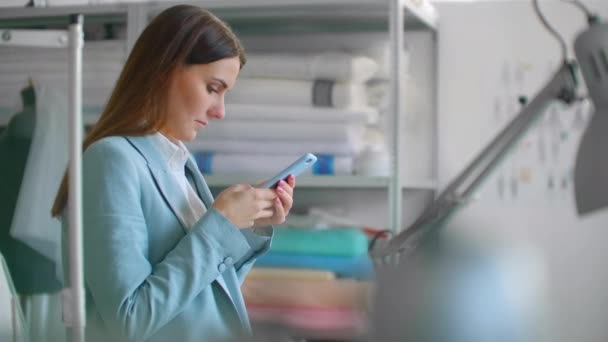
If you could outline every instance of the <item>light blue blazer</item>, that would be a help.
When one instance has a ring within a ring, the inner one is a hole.
[[[83,156],[83,220],[84,268],[87,299],[87,341],[173,341],[177,342],[230,340],[249,333],[249,323],[240,288],[243,278],[252,266],[254,259],[270,247],[272,228],[254,232],[250,229],[240,230],[221,214],[212,208],[213,196],[191,157],[185,168],[189,178],[208,210],[190,230],[181,222],[176,210],[184,206],[186,199],[167,167],[150,136],[139,137],[113,137],[105,138],[89,146]]]

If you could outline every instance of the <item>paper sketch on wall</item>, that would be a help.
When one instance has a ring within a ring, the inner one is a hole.
[[[587,125],[590,108],[589,101],[584,101],[568,107],[558,103],[552,104],[537,122],[503,160],[481,191],[481,195],[487,200],[493,199],[502,203],[511,203],[515,205],[539,205],[564,203],[563,198],[571,195],[571,186],[575,153],[580,135]],[[483,73],[484,95],[488,115],[487,126],[488,137],[493,136],[518,114],[526,98],[531,98],[553,73],[557,65],[556,61],[513,61],[505,60],[500,69],[491,69]]]

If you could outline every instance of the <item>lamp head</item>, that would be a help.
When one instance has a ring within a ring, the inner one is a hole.
[[[583,32],[576,38],[574,46],[576,57],[579,63],[581,72],[588,89],[588,93],[594,105],[595,111],[582,137],[576,159],[574,172],[575,196],[578,214],[586,214],[608,206],[608,57],[608,23],[594,22],[589,29]]]

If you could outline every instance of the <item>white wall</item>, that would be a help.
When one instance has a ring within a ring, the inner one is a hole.
[[[584,218],[576,217],[573,199],[571,171],[581,126],[586,121],[588,108],[584,106],[567,109],[553,107],[515,148],[513,152],[480,188],[480,199],[458,212],[447,226],[448,231],[455,234],[466,234],[485,241],[531,245],[545,261],[547,273],[546,303],[548,340],[557,341],[599,342],[608,340],[608,248],[608,211]],[[439,179],[444,184],[459,172],[481,148],[517,111],[517,95],[523,93],[529,96],[544,83],[559,60],[558,44],[544,30],[535,16],[530,1],[484,1],[480,2],[448,2],[436,4],[440,17],[439,40]],[[540,1],[550,21],[555,24],[570,44],[586,23],[575,7],[556,1]],[[608,2],[604,0],[584,2],[608,19]]]

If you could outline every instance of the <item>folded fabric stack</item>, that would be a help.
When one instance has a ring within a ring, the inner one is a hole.
[[[346,51],[356,55],[366,56],[374,60],[378,66],[373,78],[388,79],[394,72],[390,65],[391,52],[389,36],[384,32],[353,31],[349,32],[304,32],[300,33],[292,32],[271,34],[273,35],[242,32],[239,36],[249,54],[266,53],[279,51],[290,54],[313,53],[321,53],[328,50],[337,51]]]
[[[269,252],[257,260],[256,265],[248,275],[242,287],[246,305],[253,323],[273,323],[300,331],[312,331],[329,335],[336,334],[358,335],[366,330],[366,316],[373,275],[373,266],[367,255],[368,238],[361,230],[340,228],[323,230],[316,230],[289,228],[276,229],[272,246]]]
[[[196,157],[201,170],[208,174],[253,174],[267,176],[288,165],[306,152],[312,152],[320,157],[316,167],[308,171],[312,174],[335,175],[349,175],[353,173],[355,158],[362,148],[368,125],[378,121],[378,111],[368,105],[367,81],[377,72],[377,62],[367,57],[340,52],[324,52],[312,54],[248,54],[248,60],[235,86],[226,96],[226,116],[224,120],[212,123],[189,147]]]
[[[372,127],[368,127],[368,132],[375,131],[373,135],[367,134],[366,138],[370,153],[363,152],[359,154],[355,169],[356,174],[373,176],[390,173],[390,164],[383,155],[387,150],[386,142],[391,141],[393,122],[392,118],[397,114],[392,111],[390,103],[390,85],[389,80],[395,76],[395,71],[392,65],[392,54],[390,37],[384,32],[361,32],[357,31],[341,32],[298,32],[263,34],[244,31],[239,36],[249,54],[261,52],[266,53],[276,51],[292,54],[309,53],[320,53],[329,49],[336,51],[347,51],[352,54],[366,56],[374,60],[378,66],[377,71],[366,83],[367,104],[380,112],[378,123]],[[405,67],[405,74],[400,75],[405,82],[407,92],[397,95],[406,100],[399,114],[404,122],[421,114],[417,111],[422,107],[419,101],[420,95],[415,92],[418,88],[415,80],[411,77],[409,65],[410,57],[409,48],[406,40],[403,44],[404,55],[401,62]],[[404,152],[407,144],[412,142],[403,140],[401,148]],[[410,127],[414,127],[415,123],[407,121]],[[413,38],[408,34],[407,39]]]
[[[320,53],[329,49],[336,51],[347,51],[351,54],[365,56],[374,61],[377,67],[375,73],[364,81],[366,89],[367,104],[382,111],[387,109],[389,102],[389,87],[388,80],[395,76],[391,63],[392,54],[390,41],[388,35],[378,32],[340,32],[330,33],[324,32],[322,33],[298,33],[263,35],[250,35],[244,34],[240,36],[249,53],[255,54],[261,51],[271,52],[278,50],[292,54],[301,54]],[[408,70],[409,58],[407,47],[404,43],[404,58],[402,62]],[[244,68],[243,73],[250,72]],[[360,77],[359,81],[363,81]]]
[[[68,89],[68,51],[64,49],[52,49],[21,47],[0,47],[0,104],[0,112],[14,112],[20,99],[19,95],[22,88],[27,85],[28,79],[46,84],[52,84],[61,89]],[[99,114],[105,104],[118,77],[126,57],[126,45],[123,41],[113,40],[111,41],[87,41],[84,46],[83,53],[83,104],[85,113],[92,112]]]

